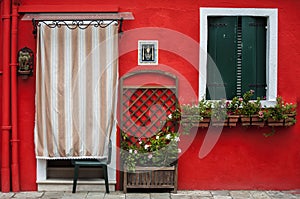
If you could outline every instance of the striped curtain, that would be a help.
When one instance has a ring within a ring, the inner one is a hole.
[[[36,84],[35,149],[36,147],[36,157],[42,159],[64,159],[87,158],[102,158],[107,156],[108,150],[108,142],[111,134],[116,132],[116,116],[117,94],[118,70],[118,39],[117,32],[118,28],[116,24],[112,24],[105,28],[89,26],[86,30],[77,29],[71,30],[64,26],[57,28],[50,28],[41,23],[38,30],[37,45]]]

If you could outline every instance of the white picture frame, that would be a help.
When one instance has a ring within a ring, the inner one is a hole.
[[[138,65],[158,65],[158,41],[156,40],[139,40],[138,43]]]

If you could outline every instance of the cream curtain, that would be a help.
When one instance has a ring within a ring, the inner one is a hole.
[[[35,130],[35,139],[36,157],[42,159],[101,158],[107,156],[108,142],[110,135],[116,131],[116,116],[117,94],[118,70],[118,38],[117,34],[118,28],[116,24],[112,24],[105,28],[90,26],[84,30],[79,29],[71,30],[64,26],[57,28],[50,28],[41,23],[38,28],[37,43],[36,86],[36,107]]]

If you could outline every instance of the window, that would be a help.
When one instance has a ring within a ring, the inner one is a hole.
[[[207,99],[220,99],[224,96],[220,96],[219,89],[225,89],[227,99],[231,99],[235,96],[241,96],[241,94],[251,89],[256,91],[255,92],[256,97],[266,96],[266,77],[265,73],[266,69],[266,17],[258,17],[240,16],[236,17],[232,16],[224,16],[220,17],[208,17],[208,46],[207,51],[213,62],[207,61],[207,84],[206,95]],[[219,79],[215,74],[215,70],[219,71],[222,78]]]
[[[266,100],[262,101],[264,105],[270,105],[274,103],[277,95],[277,9],[240,9],[236,8],[232,9],[218,8],[200,8],[200,65],[199,88],[199,97],[213,100],[224,98],[231,99],[235,96],[241,96],[246,90],[254,89],[257,97],[266,96]]]

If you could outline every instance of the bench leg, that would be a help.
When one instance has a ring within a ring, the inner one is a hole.
[[[104,179],[105,181],[106,193],[109,193],[109,190],[108,177],[107,165],[103,165]]]
[[[74,172],[73,184],[73,188],[72,193],[76,193],[76,189],[78,176],[79,166],[77,165],[75,165]]]

